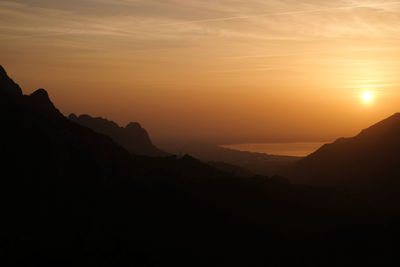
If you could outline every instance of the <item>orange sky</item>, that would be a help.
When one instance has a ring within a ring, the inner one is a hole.
[[[72,112],[103,116],[121,123],[137,120],[158,140],[171,138],[205,140],[222,143],[271,141],[278,140],[307,141],[329,140],[355,134],[361,129],[400,110],[400,1],[380,0],[177,0],[31,0],[9,1],[0,1],[0,62],[28,93],[40,87],[46,88],[61,111],[66,114]],[[361,94],[372,91],[373,99],[370,103],[362,102]]]

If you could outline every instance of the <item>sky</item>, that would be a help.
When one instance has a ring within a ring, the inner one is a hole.
[[[400,110],[400,1],[379,0],[113,0],[0,0],[0,63],[24,89],[25,93],[30,93],[39,88],[45,88],[63,113],[89,114],[114,120],[121,124],[138,120],[158,142],[173,140],[194,140],[224,144],[233,143],[291,141],[327,141],[356,134],[362,129]]]

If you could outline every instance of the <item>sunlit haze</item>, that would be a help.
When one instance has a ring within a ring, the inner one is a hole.
[[[73,112],[78,114],[87,113],[112,119],[120,123],[139,121],[151,134],[156,142],[172,139],[199,140],[223,144],[280,141],[323,141],[356,134],[360,129],[399,111],[400,93],[400,1],[368,0],[270,0],[71,0],[65,1],[43,0],[0,1],[0,62],[24,89],[27,94],[38,88],[46,88],[54,101],[64,114]]]
[[[374,99],[374,92],[370,91],[366,91],[361,94],[361,95],[363,102],[367,103],[371,103]]]

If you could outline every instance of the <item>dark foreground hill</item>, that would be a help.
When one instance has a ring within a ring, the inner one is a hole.
[[[153,144],[147,131],[138,123],[131,122],[125,127],[121,127],[114,122],[103,118],[94,118],[88,115],[83,115],[77,116],[74,114],[69,115],[69,119],[75,122],[94,130],[95,131],[106,135],[111,137],[115,142],[121,145],[133,154],[146,156],[157,157],[162,157],[169,156],[169,154],[160,150]]]
[[[396,266],[398,237],[398,202],[393,202],[390,210],[375,205],[366,205],[366,200],[338,189],[289,185],[283,178],[251,177],[242,178],[221,172],[188,156],[178,159],[174,157],[158,158],[134,156],[111,139],[64,117],[51,102],[46,91],[41,89],[30,95],[23,95],[21,90],[0,67],[0,164],[1,169],[0,190],[0,266],[299,266],[352,266],[357,265]]]
[[[352,183],[371,184],[382,183],[395,184],[400,183],[400,113],[398,113],[364,130],[356,136],[351,138],[341,138],[331,144],[326,144],[314,153],[290,166],[288,173],[296,182],[307,183],[332,184],[343,183]]]

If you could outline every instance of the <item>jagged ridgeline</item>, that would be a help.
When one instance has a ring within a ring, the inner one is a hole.
[[[80,115],[79,117],[74,114],[70,114],[69,119],[82,125],[92,129],[100,133],[110,136],[113,140],[121,145],[133,154],[156,157],[163,157],[171,155],[160,150],[153,144],[148,133],[139,123],[135,122],[131,122],[125,127],[121,127],[114,122],[103,118],[95,118],[88,115]]]
[[[376,198],[370,198],[373,193],[362,194],[322,187],[294,185],[279,177],[241,177],[220,171],[189,156],[148,157],[130,153],[127,144],[68,119],[54,106],[45,90],[40,89],[29,95],[24,95],[21,89],[0,66],[0,164],[1,169],[0,190],[0,266],[7,266],[340,266],[344,265],[385,266],[395,262],[398,248],[392,238],[398,236],[399,206],[398,187],[380,187]],[[113,129],[141,131],[141,138],[147,136],[136,123],[122,129],[113,124]],[[387,126],[374,128],[374,134],[386,131]],[[393,135],[385,134],[385,140],[395,140],[397,132]],[[384,138],[367,137],[368,143]],[[386,126],[398,119],[390,119]]]
[[[0,224],[0,261],[4,267],[10,264],[28,266],[82,265],[101,266],[158,266],[162,265],[201,266],[208,265],[217,258],[233,263],[240,259],[247,261],[245,256],[231,257],[230,253],[245,244],[257,240],[267,233],[263,231],[247,240],[248,228],[236,225],[247,225],[251,217],[243,214],[263,206],[250,204],[258,199],[255,194],[261,197],[266,190],[281,189],[282,182],[262,177],[244,179],[221,172],[189,156],[178,159],[174,156],[153,158],[134,155],[109,137],[68,119],[54,106],[45,90],[41,89],[30,95],[24,95],[20,87],[0,68],[0,105],[2,129],[0,133],[1,163],[2,176],[0,189],[2,217]],[[242,194],[253,197],[247,205],[242,200]],[[132,124],[126,128],[137,130],[139,125]],[[252,252],[245,247],[240,252]],[[273,240],[281,234],[273,234]]]

